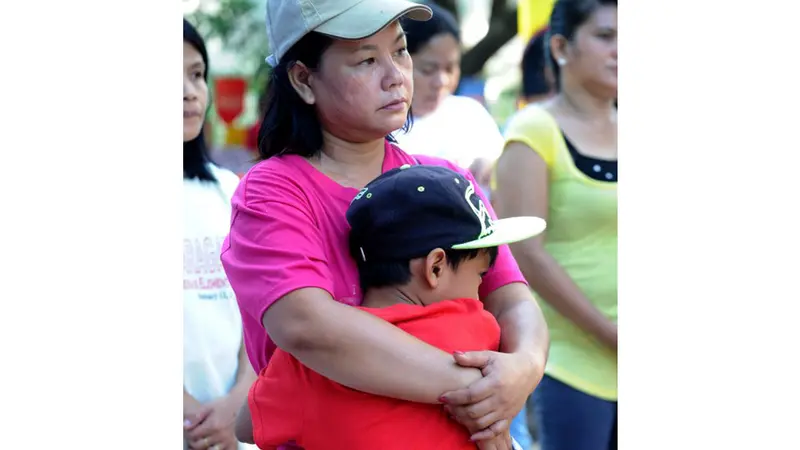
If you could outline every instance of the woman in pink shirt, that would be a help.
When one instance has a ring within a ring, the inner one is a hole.
[[[409,156],[385,138],[406,123],[413,91],[411,59],[405,49],[405,35],[397,20],[402,16],[425,21],[431,16],[428,7],[405,0],[267,0],[267,33],[273,54],[268,60],[274,69],[269,87],[269,99],[258,139],[261,161],[244,176],[232,200],[233,210],[230,233],[222,247],[222,262],[240,306],[248,355],[256,371],[264,369],[277,345],[323,376],[359,391],[418,402],[440,403],[487,448],[503,448],[493,436],[507,433],[508,425],[541,378],[549,344],[545,321],[506,245],[500,247],[497,262],[484,278],[480,294],[487,310],[496,317],[502,329],[501,352],[474,352],[450,355],[353,306],[362,302],[356,267],[348,252],[346,209],[359,190],[384,171],[407,164],[437,164],[458,171],[474,183],[470,174],[441,159]],[[484,376],[468,386],[469,376],[478,369]],[[491,209],[477,213],[494,215]]]

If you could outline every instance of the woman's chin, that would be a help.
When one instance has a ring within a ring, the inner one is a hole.
[[[380,131],[382,136],[386,136],[388,134],[396,131],[400,129],[405,125],[407,115],[399,118],[389,118],[381,123],[375,125],[375,129]]]
[[[183,132],[184,138],[184,142],[188,142],[198,137],[202,129],[202,122],[199,122],[199,126],[197,123],[186,123],[186,120],[184,120]]]

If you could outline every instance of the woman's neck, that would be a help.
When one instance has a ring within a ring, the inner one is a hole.
[[[615,98],[599,97],[579,86],[569,86],[557,94],[553,101],[562,109],[566,109],[580,118],[592,122],[616,122],[616,117],[617,113],[615,105]]]
[[[323,142],[322,151],[315,157],[311,157],[311,162],[323,173],[343,186],[361,189],[369,182],[381,174],[385,151],[385,139],[381,139],[365,143],[354,143],[346,141],[323,131]]]

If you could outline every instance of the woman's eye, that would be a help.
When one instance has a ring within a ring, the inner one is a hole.
[[[360,62],[360,65],[370,65],[374,63],[375,62],[375,58],[369,58]]]

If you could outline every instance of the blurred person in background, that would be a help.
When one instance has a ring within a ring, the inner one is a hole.
[[[522,87],[518,102],[518,108],[521,109],[530,104],[540,103],[552,97],[555,92],[552,71],[547,65],[545,52],[546,30],[543,30],[532,37],[524,50],[521,64],[522,80]],[[534,439],[528,425],[528,403],[513,420],[511,426],[511,434],[523,448],[528,449],[532,448]],[[492,177],[491,188],[493,192],[496,188],[496,181]]]
[[[184,203],[184,298],[183,310],[184,376],[183,386],[184,447],[194,450],[234,450],[253,447],[239,444],[234,435],[235,416],[256,376],[247,359],[243,341],[241,318],[233,292],[228,283],[220,262],[219,253],[224,237],[228,230],[231,213],[231,198],[240,180],[235,174],[217,166],[209,160],[203,128],[209,102],[207,80],[209,61],[204,41],[191,24],[184,19],[183,58],[184,62],[183,123],[184,147],[183,151]]]
[[[460,38],[460,31],[456,18],[447,10],[432,2],[423,2],[433,10],[433,18],[425,22],[403,20],[402,25],[407,34],[408,51],[412,57],[414,69],[413,73],[414,93],[412,105],[413,124],[407,132],[399,130],[393,134],[401,148],[410,153],[437,157],[450,161],[463,168],[469,169],[487,195],[491,165],[502,150],[503,139],[498,126],[486,108],[477,101],[469,97],[453,95],[459,83],[462,52]]]
[[[542,30],[531,38],[524,50],[521,64],[522,80],[522,89],[517,108],[521,109],[530,104],[534,104],[543,102],[551,98],[555,93],[555,83],[552,70],[549,66],[546,56],[546,42],[547,30]]]
[[[506,131],[506,148],[497,163],[495,205],[500,217],[530,215],[547,218],[548,230],[539,237],[512,246],[512,251],[530,285],[541,300],[551,335],[551,345],[544,378],[533,394],[534,412],[542,450],[608,450],[617,448],[617,111],[617,0],[558,0],[553,7],[548,34],[548,55],[557,85],[557,95],[541,105],[531,105],[515,114]]]

